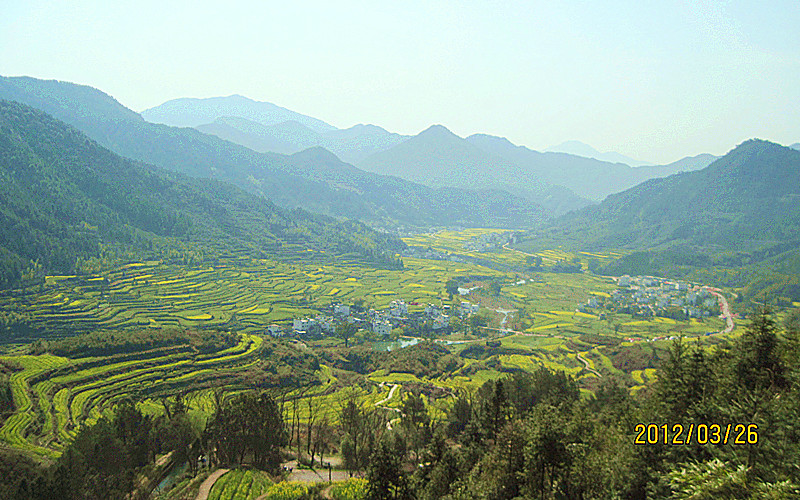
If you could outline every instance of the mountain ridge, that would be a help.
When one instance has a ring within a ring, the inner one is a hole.
[[[600,204],[568,214],[549,224],[549,235],[556,239],[582,241],[596,248],[651,248],[679,244],[738,251],[796,239],[800,229],[800,152],[768,141],[752,139],[744,142],[702,170],[675,174],[665,178],[651,179],[625,191],[610,195]]]
[[[397,266],[393,253],[405,247],[399,239],[370,230],[361,223],[350,221],[338,222],[331,218],[302,211],[284,209],[234,186],[209,179],[195,179],[118,156],[67,124],[29,106],[0,99],[0,232],[0,286],[7,287],[19,280],[24,268],[40,266],[41,272],[69,274],[80,270],[79,260],[103,258],[100,244],[110,244],[120,256],[130,252],[164,258],[194,259],[199,256],[229,253],[278,256],[294,245],[299,256],[308,248],[354,254]]]
[[[181,127],[193,127],[212,122],[220,116],[233,116],[247,119],[266,125],[271,125],[292,120],[299,122],[318,132],[333,130],[335,127],[319,119],[290,110],[266,101],[258,101],[236,94],[224,97],[196,98],[183,98],[173,99],[154,107],[144,110],[140,113],[143,118],[149,122]]]
[[[543,152],[550,152],[563,153],[590,158],[611,163],[622,163],[634,167],[653,165],[653,162],[644,161],[635,159],[614,151],[609,151],[604,153],[585,143],[575,140],[570,140],[548,148]]]
[[[354,185],[343,185],[338,172],[335,179],[325,179],[324,174],[328,169],[299,164],[289,157],[272,153],[260,153],[190,128],[176,128],[135,119],[136,114],[115,101],[115,106],[93,113],[84,113],[78,117],[70,112],[70,107],[93,110],[99,109],[93,99],[85,102],[73,97],[66,109],[60,103],[64,96],[73,96],[81,86],[65,82],[45,85],[46,100],[39,98],[32,92],[19,87],[19,79],[0,77],[0,98],[8,97],[49,112],[54,111],[66,116],[65,120],[104,146],[123,156],[195,177],[206,177],[228,182],[271,200],[283,207],[299,207],[339,217],[359,217],[368,222],[382,227],[455,225],[528,227],[542,220],[543,214],[536,204],[493,191],[480,193],[463,190],[451,190],[448,195],[452,205],[444,206],[437,190],[399,179],[391,180],[362,171],[352,171],[349,180]],[[95,89],[91,95],[106,102],[110,97]],[[28,87],[37,85],[42,81],[30,78],[23,83]],[[354,196],[355,191],[369,192],[369,197],[358,198]],[[471,209],[478,199],[483,209],[478,211]],[[495,205],[500,213],[496,218],[491,209]]]

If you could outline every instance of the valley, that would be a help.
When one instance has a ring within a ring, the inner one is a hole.
[[[368,124],[340,130],[319,119],[244,97],[175,100],[138,114],[93,87],[23,77],[0,77],[0,295],[0,477],[0,498],[318,499],[709,498],[795,498],[800,492],[796,476],[800,358],[799,151],[766,140],[747,140],[720,157],[702,154],[664,165],[634,166],[593,157],[641,163],[618,154],[539,152],[484,133],[463,138],[437,124],[412,137]],[[708,436],[666,446],[671,428],[747,428],[747,441],[709,444]]]
[[[0,426],[0,437],[9,445],[48,459],[56,458],[80,427],[112,415],[117,403],[129,397],[139,401],[144,412],[164,415],[162,401],[181,396],[196,419],[210,419],[214,390],[236,391],[255,382],[295,402],[300,422],[309,420],[303,399],[325,408],[332,418],[344,398],[355,396],[364,403],[392,409],[403,399],[395,391],[440,391],[430,402],[431,416],[440,418],[453,407],[453,395],[476,390],[484,383],[518,371],[531,372],[542,366],[571,375],[588,398],[603,377],[613,376],[635,394],[655,380],[658,365],[676,336],[713,346],[727,336],[705,334],[725,329],[725,321],[716,317],[675,319],[598,307],[597,299],[608,300],[621,289],[614,279],[585,273],[524,272],[526,255],[502,246],[486,252],[465,251],[464,244],[481,235],[499,234],[499,230],[448,231],[406,238],[404,242],[480,259],[498,269],[467,262],[404,258],[404,270],[379,270],[344,262],[335,265],[295,264],[243,257],[191,268],[154,261],[131,263],[106,272],[83,276],[47,276],[41,286],[4,295],[0,315],[30,318],[24,329],[29,337],[7,332],[0,362],[14,373],[10,380],[16,411]],[[292,332],[291,320],[331,312],[333,304],[347,304],[360,310],[389,310],[394,300],[408,303],[408,318],[430,305],[450,311],[449,326],[438,331],[412,329],[406,315],[393,320],[395,327],[389,336],[373,333],[366,314],[347,312],[359,328],[348,346],[333,332]],[[47,352],[80,334],[94,336],[102,352],[102,336],[122,336],[130,329],[159,339],[163,331],[230,331],[232,345],[202,354],[177,344],[106,355],[54,355]],[[421,370],[386,361],[369,371],[349,367],[336,360],[388,339],[401,337],[429,344],[460,360],[445,370]],[[536,254],[547,264],[567,260],[585,267],[588,258],[610,259],[613,255],[567,252],[557,249]],[[279,365],[289,356],[308,357],[305,373],[293,374],[298,366],[264,372],[265,359]],[[474,314],[457,314],[465,300],[480,305],[474,316],[484,323],[468,321]],[[463,280],[466,294],[448,295],[449,280]],[[277,324],[281,329],[271,335],[267,327]],[[283,357],[266,356],[277,349]],[[586,301],[596,308],[587,314]]]

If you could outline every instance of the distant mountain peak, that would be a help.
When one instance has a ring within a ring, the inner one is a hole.
[[[612,163],[622,163],[634,167],[647,165],[651,165],[652,163],[631,158],[617,152],[613,151],[602,153],[588,144],[575,140],[571,140],[546,149],[545,152],[563,153],[590,158]]]
[[[296,121],[313,130],[320,133],[337,129],[319,119],[298,113],[266,101],[257,101],[238,94],[223,97],[197,98],[185,98],[173,99],[153,108],[142,111],[141,115],[148,121],[172,126],[185,127],[195,127],[211,123],[223,116],[229,116],[248,119],[266,126],[270,126],[291,120]]]
[[[434,124],[429,127],[418,134],[419,137],[429,136],[438,137],[459,137],[451,131],[446,127],[440,124]]]
[[[558,152],[593,158],[602,153],[588,144],[575,140],[570,140],[548,148],[544,151],[549,152]]]
[[[480,141],[489,142],[507,147],[512,147],[514,148],[521,147],[514,144],[508,139],[504,137],[496,136],[488,134],[482,134],[478,133],[467,137],[468,141],[474,144],[476,141]]]

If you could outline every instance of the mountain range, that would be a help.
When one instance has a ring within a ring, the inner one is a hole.
[[[539,204],[497,190],[436,189],[399,179],[368,173],[328,157],[333,155],[295,157],[272,153],[261,153],[191,128],[181,128],[147,122],[140,116],[97,89],[65,82],[39,80],[27,77],[0,77],[0,98],[28,104],[72,125],[103,146],[120,155],[194,177],[215,179],[233,184],[285,207],[299,207],[339,217],[357,218],[383,227],[447,225],[525,227],[541,222],[548,216]],[[313,158],[322,158],[318,165]]]
[[[545,152],[565,153],[578,156],[595,159],[611,163],[623,163],[633,167],[648,165],[652,165],[652,163],[631,158],[614,151],[602,153],[589,145],[579,141],[571,140],[562,143],[558,145],[547,148]]]
[[[580,241],[584,247],[605,248],[667,248],[674,245],[689,245],[694,248],[704,248],[729,251],[747,251],[784,242],[800,240],[800,152],[771,142],[753,139],[743,143],[703,170],[681,173],[658,179],[651,179],[623,192],[609,196],[601,203],[564,216],[548,224],[549,236],[560,241]]]
[[[74,84],[23,78],[0,78],[0,97],[29,104],[73,125],[100,145],[129,158],[175,172],[166,177],[180,183],[199,182],[209,191],[204,179],[236,185],[258,196],[242,203],[247,206],[257,200],[276,211],[265,198],[284,208],[302,207],[320,213],[363,220],[376,225],[449,226],[543,227],[533,233],[547,240],[597,248],[669,248],[680,244],[729,251],[741,251],[794,241],[800,233],[797,189],[800,151],[757,139],[745,142],[721,158],[701,154],[669,165],[634,167],[566,154],[534,151],[502,138],[478,134],[463,139],[439,124],[407,139],[374,126],[358,126],[347,130],[327,129],[317,123],[317,130],[295,120],[267,124],[240,117],[214,117],[212,122],[257,136],[268,128],[273,138],[290,142],[306,136],[308,145],[320,140],[351,142],[373,152],[352,165],[318,144],[292,154],[262,153],[192,128],[150,123],[99,90]],[[171,238],[173,233],[159,233],[162,227],[205,227],[200,221],[185,225],[188,216],[168,216],[180,208],[165,202],[165,222],[144,231]],[[145,197],[145,206],[161,204]],[[24,224],[24,216],[7,226]],[[382,142],[365,139],[370,136],[386,139]],[[546,223],[549,217],[569,212]],[[4,195],[13,200],[14,189]],[[221,106],[224,113],[234,108]]]
[[[270,202],[229,184],[209,179],[193,178],[117,156],[74,128],[40,111],[16,102],[0,101],[0,265],[0,286],[6,287],[20,280],[23,271],[33,266],[46,273],[74,274],[82,260],[130,256],[178,259],[183,263],[226,255],[274,256],[305,252],[309,248],[340,254],[348,253],[382,265],[397,265],[393,255],[406,246],[395,237],[373,231],[359,222],[350,221],[338,222],[331,218],[302,211],[279,208]]]
[[[618,192],[651,178],[664,177],[680,171],[702,169],[717,158],[711,155],[699,155],[667,165],[631,167],[645,164],[616,153],[601,154],[589,146],[574,140],[551,149],[567,151],[542,153],[511,144],[507,139],[478,134],[462,139],[440,125],[432,126],[413,137],[396,134],[374,125],[358,125],[344,130],[312,128],[297,119],[298,113],[288,121],[277,121],[289,116],[274,114],[256,120],[252,119],[265,106],[277,107],[269,103],[250,102],[252,109],[243,107],[243,97],[233,96],[227,98],[175,100],[143,112],[144,118],[171,124],[191,124],[207,117],[208,123],[193,125],[196,129],[260,152],[292,154],[311,147],[323,147],[344,161],[370,172],[395,176],[432,187],[450,187],[473,190],[477,186],[508,191],[531,202],[541,204],[545,212],[556,216],[601,200],[609,194]],[[188,121],[187,116],[198,117]]]
[[[326,132],[336,128],[321,120],[286,109],[271,103],[255,101],[240,95],[234,95],[226,97],[215,97],[202,99],[192,98],[181,98],[168,101],[156,107],[145,110],[141,113],[142,117],[149,122],[178,127],[193,127],[212,122],[219,117],[227,116],[240,117],[267,126],[289,121],[294,121],[317,132]]]

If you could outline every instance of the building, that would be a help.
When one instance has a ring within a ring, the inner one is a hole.
[[[376,319],[372,324],[373,332],[378,335],[387,336],[391,334],[392,329],[392,325],[388,320],[384,319],[379,319],[381,320]]]
[[[279,337],[283,336],[284,332],[282,327],[276,324],[272,324],[267,327],[268,334],[274,337]]]
[[[449,316],[441,314],[433,317],[433,324],[432,329],[437,330],[449,327]]]
[[[408,314],[408,309],[406,303],[402,300],[394,300],[390,305],[390,315],[397,318],[405,316]]]
[[[631,284],[631,277],[628,275],[624,275],[618,279],[618,286],[630,286]]]
[[[350,306],[341,304],[338,304],[334,305],[334,315],[339,316],[349,316],[350,314]]]
[[[319,326],[322,331],[329,334],[334,332],[335,328],[334,318],[327,316],[319,316],[314,319]]]

